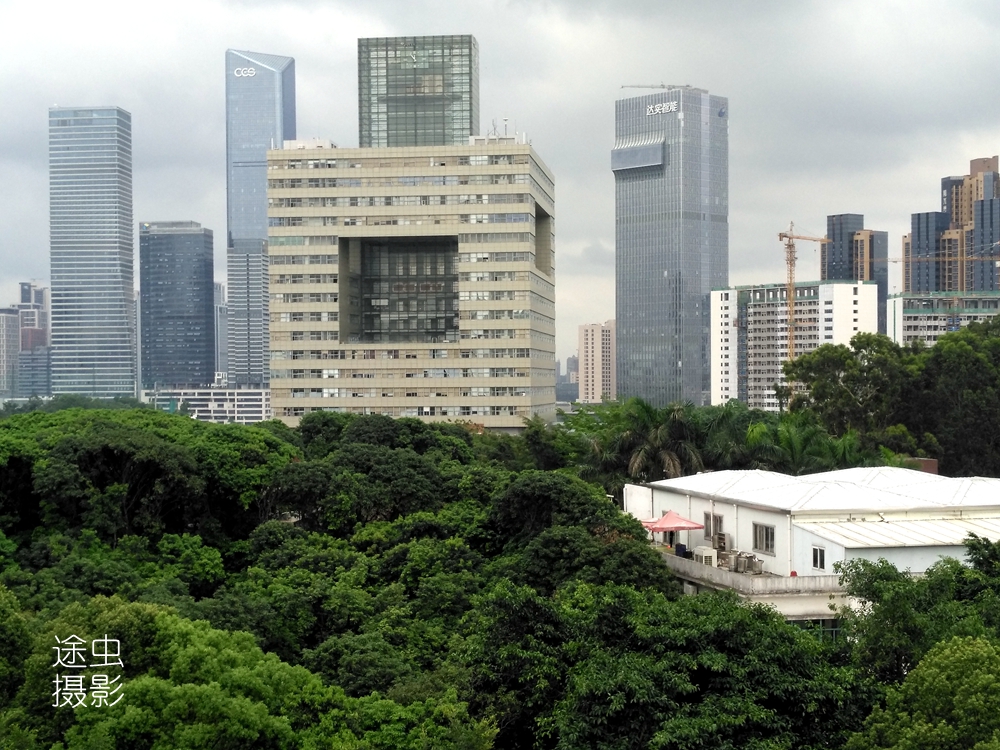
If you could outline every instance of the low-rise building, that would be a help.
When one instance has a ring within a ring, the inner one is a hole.
[[[782,366],[788,360],[788,310],[786,284],[765,284],[734,287],[711,291],[710,357],[711,361],[711,403],[721,405],[735,398],[753,407],[776,412],[780,407],[774,386],[783,386],[785,382]],[[795,354],[799,356],[812,351],[822,344],[848,344],[856,333],[878,331],[878,285],[875,281],[827,280],[796,283],[795,314]]]
[[[888,310],[889,321],[888,334],[898,345],[909,345],[916,340],[932,347],[943,334],[959,330],[972,322],[985,322],[1000,313],[1000,291],[979,291],[975,292],[939,292],[905,293],[892,296],[889,301]]]
[[[658,518],[671,510],[704,525],[703,529],[675,533],[676,541],[692,553],[692,560],[676,556],[677,544],[663,550],[668,564],[690,593],[705,589],[731,589],[750,600],[770,604],[792,620],[818,620],[832,617],[829,605],[847,603],[834,565],[851,560],[884,558],[900,569],[920,574],[943,557],[965,558],[964,541],[970,532],[994,540],[1000,539],[1000,478],[949,478],[903,468],[882,467],[849,469],[797,477],[765,471],[721,471],[640,485],[625,486],[625,511],[640,519]]]
[[[251,424],[267,420],[272,417],[269,389],[248,387],[205,387],[146,390],[142,392],[141,400],[162,411],[185,414],[201,421],[220,423],[230,423]]]

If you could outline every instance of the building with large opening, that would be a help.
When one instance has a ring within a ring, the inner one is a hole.
[[[326,143],[289,142],[284,149],[269,151],[270,345],[272,404],[275,416],[293,424],[304,414],[316,410],[469,421],[493,428],[521,428],[526,416],[554,417],[555,356],[554,351],[554,180],[532,147],[514,138],[470,138],[464,146],[337,149]]]

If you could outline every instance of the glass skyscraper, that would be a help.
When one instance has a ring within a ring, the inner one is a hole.
[[[212,231],[192,221],[142,223],[139,227],[140,270],[141,368],[143,387],[208,385],[214,383],[215,363],[215,315]]]
[[[469,35],[358,39],[359,100],[359,143],[361,147],[466,145],[470,135],[479,135],[479,53],[476,39]]]
[[[99,397],[134,396],[136,391],[135,322],[133,265],[131,115],[118,107],[92,108],[51,108],[49,114],[51,309],[52,387],[53,394],[74,393]]]
[[[617,385],[619,398],[639,397],[658,407],[680,400],[706,405],[710,399],[710,289],[728,286],[728,99],[695,88],[680,86],[616,102],[616,142],[611,156],[616,188],[616,273]]]
[[[228,231],[227,236],[227,277],[229,296],[228,334],[229,338],[228,371],[230,384],[262,384],[268,381],[267,201],[266,151],[270,148],[281,148],[284,141],[296,138],[294,59],[287,57],[228,49],[226,53],[227,188]]]

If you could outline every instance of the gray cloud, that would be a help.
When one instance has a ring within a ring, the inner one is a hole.
[[[870,227],[888,230],[894,253],[912,212],[936,208],[940,176],[965,173],[970,158],[1000,152],[1000,49],[995,43],[1000,20],[992,2],[951,2],[946,10],[932,2],[723,2],[568,0],[469,2],[256,2],[209,0],[139,5],[99,1],[65,6],[39,24],[34,7],[2,3],[6,27],[29,30],[6,45],[8,64],[0,73],[0,259],[0,305],[12,298],[17,280],[48,277],[46,108],[54,104],[117,104],[134,114],[135,219],[196,219],[216,231],[217,276],[224,279],[225,190],[223,53],[228,46],[296,57],[299,135],[328,137],[346,147],[357,143],[356,37],[364,36],[473,32],[481,45],[481,124],[505,118],[528,136],[557,177],[558,357],[574,352],[577,325],[613,317],[614,183],[609,169],[614,99],[636,92],[622,84],[689,83],[730,98],[730,218],[731,282],[783,279],[784,265],[777,233],[792,219],[803,228],[822,234],[827,213],[864,212]],[[802,278],[819,268],[811,248],[801,247]]]

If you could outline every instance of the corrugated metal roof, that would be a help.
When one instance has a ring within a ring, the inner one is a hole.
[[[1000,512],[1000,478],[949,478],[908,469],[889,467],[872,467],[841,470],[796,477],[762,470],[709,472],[681,478],[654,482],[652,486],[676,492],[710,496],[719,500],[749,504],[797,513],[892,512],[926,509],[953,509],[980,507],[996,507]]]
[[[795,521],[794,525],[848,549],[926,546],[961,546],[970,532],[994,540],[1000,539],[1000,513],[997,518],[963,518],[900,520],[887,520],[811,522]]]

